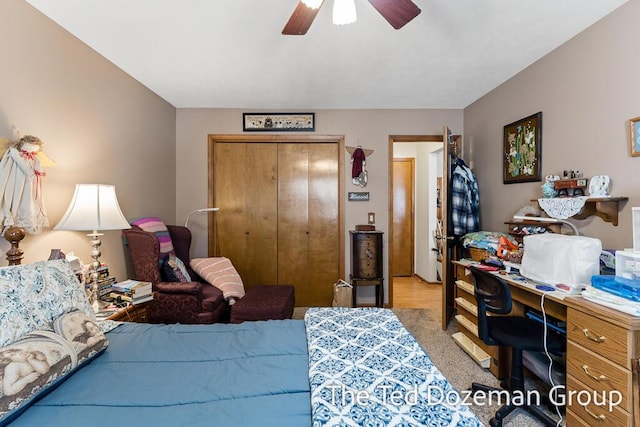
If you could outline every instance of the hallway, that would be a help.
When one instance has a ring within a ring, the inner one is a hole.
[[[393,302],[394,308],[426,308],[440,312],[442,303],[441,298],[441,284],[437,283],[430,284],[413,275],[412,277],[393,277]]]

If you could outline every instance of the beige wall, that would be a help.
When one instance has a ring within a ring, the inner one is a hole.
[[[16,126],[24,134],[35,134],[45,142],[44,150],[57,164],[48,170],[43,182],[43,191],[51,227],[59,221],[71,198],[76,183],[103,183],[115,185],[120,205],[126,217],[155,214],[170,222],[175,221],[175,108],[133,79],[22,0],[1,0],[0,14],[3,18],[0,28],[0,51],[3,57],[0,72],[0,137],[12,137],[11,126]],[[21,246],[25,252],[25,263],[47,258],[51,248],[60,248],[66,252],[73,251],[86,262],[90,261],[90,244],[84,232],[54,231],[49,228],[39,235],[28,235]],[[124,253],[119,231],[107,231],[102,240],[102,260],[109,263],[118,279],[125,279]],[[0,265],[7,265],[4,256],[9,244],[0,238]]]
[[[605,248],[622,248],[631,246],[631,206],[640,206],[640,157],[631,158],[629,154],[628,120],[640,115],[640,56],[635,53],[640,43],[637,21],[640,16],[640,1],[631,1],[471,105],[464,109],[464,124],[465,138],[473,152],[474,168],[479,182],[483,229],[505,230],[504,224],[520,207],[541,196],[541,182],[502,185],[502,126],[542,110],[542,175],[559,174],[566,169],[583,171],[586,177],[605,174],[611,176],[613,196],[629,196],[629,201],[621,206],[619,219],[620,225],[615,227],[595,216],[576,223],[583,234],[601,239]]]
[[[66,208],[76,182],[115,183],[122,209],[128,218],[153,213],[168,222],[181,223],[190,211],[207,205],[207,135],[215,133],[241,133],[241,109],[175,109],[21,0],[3,0],[0,4],[0,16],[7,17],[0,28],[0,51],[3,55],[3,65],[0,69],[0,136],[11,137],[11,126],[43,138],[47,154],[57,162],[44,179],[44,194],[51,224],[55,225]],[[618,228],[595,217],[579,222],[581,232],[601,238],[605,247],[621,248],[631,246],[630,206],[640,206],[639,160],[628,155],[627,119],[640,115],[639,57],[634,53],[640,37],[635,29],[640,3],[633,0],[464,110],[316,110],[316,134],[344,134],[348,145],[359,145],[376,150],[368,159],[370,203],[344,201],[347,230],[365,221],[369,211],[376,212],[377,227],[388,233],[388,136],[406,134],[440,134],[444,125],[465,135],[465,152],[470,152],[481,190],[483,228],[504,230],[504,223],[517,209],[540,195],[540,183],[502,185],[502,129],[505,124],[539,111],[543,112],[542,175],[569,169],[583,170],[587,176],[609,174],[613,182],[613,194],[631,198],[621,209]],[[55,232],[48,230],[42,234],[25,238],[26,263],[47,257],[51,247],[75,252],[86,259],[89,251],[88,239],[80,232]],[[119,276],[124,269],[120,232],[107,232],[103,240],[103,259],[115,265]],[[194,256],[206,256],[206,215],[193,220]],[[345,162],[346,191],[359,190],[349,180],[350,164]],[[0,240],[0,250],[6,251],[8,244]]]
[[[356,224],[366,224],[368,212],[376,212],[376,228],[385,232],[384,244],[387,248],[388,226],[388,147],[389,135],[405,135],[414,134],[437,135],[442,134],[443,126],[447,125],[455,132],[462,132],[462,110],[320,110],[308,108],[316,113],[316,134],[345,135],[345,144],[352,147],[361,144],[364,148],[373,149],[374,153],[367,158],[368,186],[363,190],[351,183],[351,166],[348,153],[345,158],[345,191],[370,191],[370,202],[347,202],[345,193],[345,272],[348,277],[350,269],[348,230],[352,230]],[[192,210],[207,206],[207,134],[242,134],[242,112],[248,110],[218,109],[177,109],[177,192],[176,219],[181,223]],[[191,218],[190,227],[194,235],[192,256],[207,256],[207,229],[206,214]],[[385,248],[385,263],[389,253]]]

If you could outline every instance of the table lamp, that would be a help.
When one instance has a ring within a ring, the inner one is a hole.
[[[87,236],[92,237],[91,244],[92,248],[91,255],[92,259],[91,268],[90,302],[95,309],[99,301],[98,278],[98,270],[101,265],[99,259],[101,255],[99,248],[101,241],[98,237],[104,235],[98,231],[127,229],[131,227],[122,213],[117,200],[114,185],[90,184],[77,184],[71,201],[63,217],[53,229],[58,230],[91,231]]]

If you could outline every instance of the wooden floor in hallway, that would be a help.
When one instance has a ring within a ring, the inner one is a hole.
[[[441,311],[441,291],[442,287],[440,283],[428,283],[415,276],[409,277],[393,277],[393,308],[425,308],[437,311]]]

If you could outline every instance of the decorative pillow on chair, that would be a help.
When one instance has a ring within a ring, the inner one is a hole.
[[[64,378],[104,351],[108,344],[108,340],[93,321],[81,311],[72,311],[61,316],[42,330],[35,330],[19,340],[0,349],[0,371],[3,377],[0,398],[0,425],[18,416],[26,407],[40,395],[47,392]]]
[[[163,281],[170,282],[191,282],[191,278],[184,263],[176,256],[172,254],[171,253],[161,261],[161,274]]]
[[[235,268],[229,259],[225,257],[212,257],[210,258],[197,258],[191,260],[191,266],[194,271],[211,285],[216,287],[222,291],[224,298],[228,301],[229,305],[233,305],[237,299],[242,298],[245,294],[243,282]]]
[[[155,234],[160,244],[160,254],[170,254],[174,253],[174,249],[168,229],[163,221],[157,217],[139,217],[130,221],[131,224],[138,227],[144,231]]]

